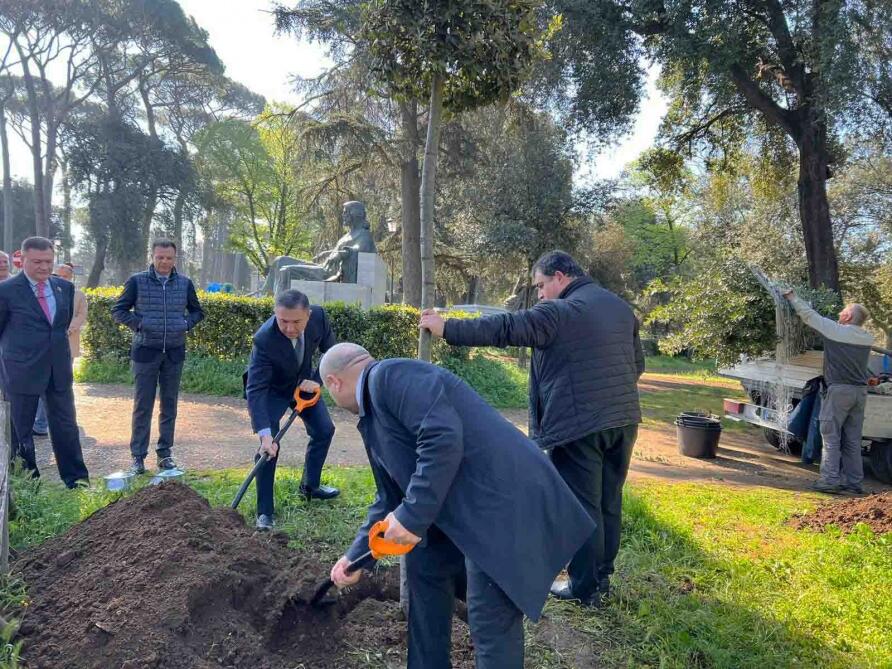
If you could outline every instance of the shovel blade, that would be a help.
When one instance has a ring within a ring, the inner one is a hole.
[[[310,606],[317,607],[329,591],[334,584],[330,577],[320,584],[315,591],[313,596],[310,601]]]

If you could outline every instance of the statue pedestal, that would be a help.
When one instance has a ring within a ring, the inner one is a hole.
[[[387,279],[387,267],[378,254],[372,253],[358,253],[357,284],[299,280],[292,280],[290,288],[299,290],[307,295],[311,303],[320,304],[339,301],[349,304],[357,304],[365,310],[385,303]]]

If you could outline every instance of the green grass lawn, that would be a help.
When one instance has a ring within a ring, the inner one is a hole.
[[[692,383],[690,378],[667,374],[655,374],[641,380],[647,391],[641,393],[640,399],[645,426],[659,428],[672,427],[676,417],[683,411],[705,411],[723,417],[723,398],[747,399],[739,383],[728,379],[702,380]],[[746,423],[729,420],[722,420],[723,430],[758,433],[758,429]],[[653,391],[646,388],[653,385]]]
[[[716,373],[716,366],[714,362],[708,361],[694,361],[681,356],[674,357],[662,355],[650,356],[645,359],[646,372],[691,378],[709,381],[728,381]]]
[[[613,601],[602,611],[584,611],[565,603],[549,602],[545,611],[556,627],[592,642],[604,667],[892,667],[892,535],[875,536],[865,527],[846,537],[834,531],[823,534],[794,530],[785,523],[792,515],[813,508],[820,497],[811,494],[699,484],[636,482],[627,486],[623,539]],[[366,468],[327,468],[324,479],[345,491],[334,503],[308,505],[297,498],[300,471],[281,467],[277,475],[277,503],[281,529],[291,535],[291,545],[327,561],[336,559],[351,540],[373,495],[373,479]],[[93,490],[70,492],[55,484],[27,482],[16,475],[12,482],[17,510],[10,529],[12,547],[20,551],[60,532],[115,498],[116,494]],[[230,470],[188,476],[188,482],[214,505],[228,505],[246,471]],[[574,667],[558,649],[530,641],[528,667],[548,669]],[[27,584],[5,582],[0,589],[0,602],[13,617],[16,604],[25,600]],[[254,515],[252,490],[242,503],[241,512],[249,519]]]

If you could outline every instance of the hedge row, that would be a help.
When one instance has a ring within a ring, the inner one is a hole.
[[[191,354],[222,360],[245,360],[250,353],[253,332],[273,314],[273,297],[258,298],[201,292],[199,296],[206,318],[188,334],[187,349]],[[415,357],[417,349],[419,309],[400,305],[386,305],[364,311],[357,306],[330,302],[325,308],[338,341],[350,341],[361,344],[376,358]],[[85,358],[93,360],[108,358],[128,359],[133,333],[127,328],[114,322],[110,311],[120,292],[121,288],[107,287],[85,291],[88,303],[88,316],[82,339]],[[447,358],[468,359],[468,348],[452,347],[439,340],[432,351],[436,362]],[[450,314],[451,317],[461,317],[465,314]]]

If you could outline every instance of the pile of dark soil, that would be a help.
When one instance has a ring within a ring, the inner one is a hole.
[[[398,610],[398,575],[386,571],[365,579],[322,610],[307,606],[316,585],[326,577],[330,566],[289,549],[284,534],[261,535],[247,528],[241,516],[228,509],[212,509],[204,499],[185,485],[171,483],[149,488],[114,503],[14,562],[13,572],[26,582],[30,601],[24,612],[19,634],[24,642],[23,657],[28,668],[204,669],[222,667],[335,669],[376,666],[404,666],[406,627]],[[457,668],[474,666],[465,624],[455,620],[453,662]]]
[[[892,532],[892,493],[888,492],[829,504],[819,507],[813,512],[794,519],[791,523],[798,529],[810,529],[820,531],[831,525],[839,527],[842,532],[846,533],[852,531],[857,523],[865,523],[877,534]]]

